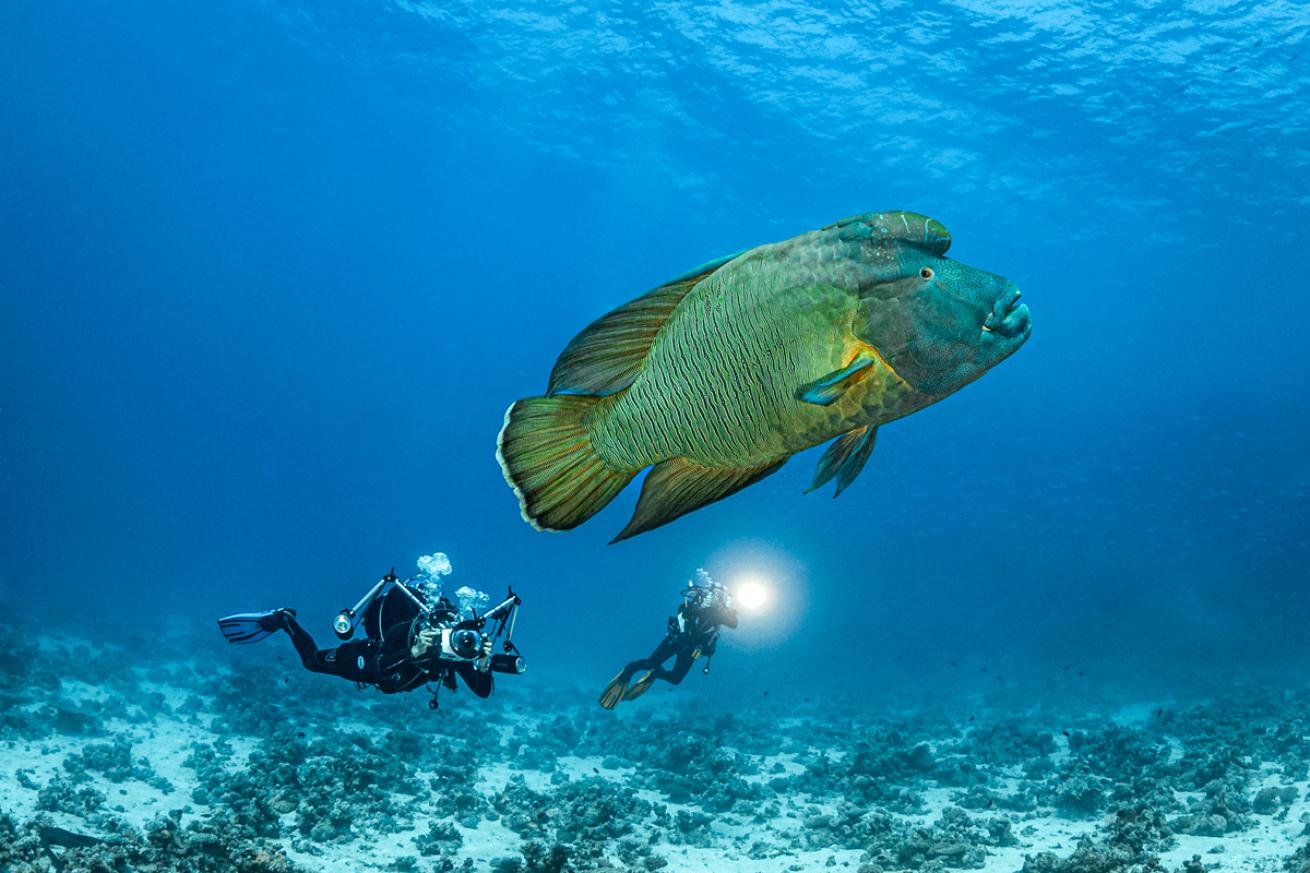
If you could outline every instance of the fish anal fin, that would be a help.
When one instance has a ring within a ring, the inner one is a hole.
[[[702,466],[683,458],[675,458],[656,464],[646,476],[636,508],[630,522],[612,542],[617,542],[658,527],[692,511],[729,496],[774,473],[784,465],[787,457],[760,466],[740,468],[713,468]]]
[[[738,255],[734,254],[708,263],[617,308],[598,319],[573,338],[557,359],[549,379],[547,394],[572,393],[605,396],[629,387],[640,371],[654,338],[683,298],[702,280]]]
[[[837,481],[834,498],[838,496],[858,477],[873,449],[876,439],[877,427],[866,425],[852,430],[840,436],[830,444],[820,459],[811,485],[804,493],[809,493],[824,485],[836,475]]]
[[[797,392],[797,397],[807,403],[824,406],[830,405],[869,374],[875,359],[868,351],[861,350],[849,364],[800,387]]]

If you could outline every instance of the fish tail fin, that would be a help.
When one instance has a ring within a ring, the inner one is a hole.
[[[613,470],[604,463],[591,444],[586,417],[604,398],[579,395],[554,395],[524,398],[509,406],[498,440],[497,458],[506,481],[518,496],[522,517],[536,529],[556,531],[574,528],[602,509],[631,481],[637,471]]]

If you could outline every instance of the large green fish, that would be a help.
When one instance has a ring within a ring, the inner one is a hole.
[[[711,262],[608,313],[575,337],[557,359],[545,396],[524,398],[508,408],[497,453],[505,478],[519,497],[523,518],[540,530],[570,530],[600,510],[643,469],[652,465],[631,520],[615,542],[651,529],[757,482],[780,468],[791,455],[835,437],[817,467],[811,491],[835,477],[838,494],[858,476],[873,448],[877,426],[917,411],[965,386],[1017,350],[1030,335],[1030,316],[1016,286],[1007,279],[945,258],[951,236],[938,221],[906,211],[857,215],[814,231]]]

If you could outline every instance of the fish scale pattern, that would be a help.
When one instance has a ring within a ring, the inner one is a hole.
[[[710,466],[752,466],[772,461],[792,451],[783,434],[784,419],[804,413],[794,394],[807,367],[821,359],[821,367],[836,359],[835,348],[809,348],[802,356],[799,327],[816,319],[812,295],[777,294],[775,281],[756,282],[756,273],[774,270],[767,262],[751,271],[750,280],[708,281],[695,289],[652,346],[647,366],[630,389],[604,412],[592,437],[603,457],[638,468],[677,456]],[[833,291],[818,294],[822,311],[850,305],[849,299]]]

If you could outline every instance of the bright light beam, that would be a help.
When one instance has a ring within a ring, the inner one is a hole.
[[[734,599],[739,607],[746,612],[757,613],[764,611],[767,607],[772,598],[771,586],[761,577],[754,575],[748,575],[737,580],[733,592]]]

